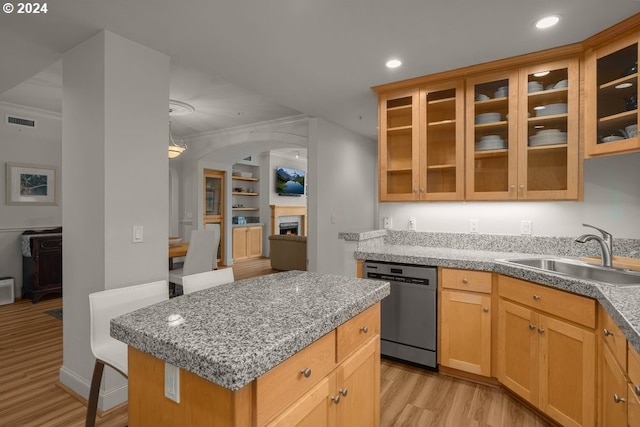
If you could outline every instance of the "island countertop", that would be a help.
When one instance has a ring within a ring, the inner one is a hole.
[[[386,282],[299,271],[291,271],[242,280],[171,299],[116,318],[111,321],[111,336],[126,344],[233,391],[238,390],[335,328],[381,300],[390,293],[390,285]],[[170,315],[180,315],[179,321],[170,321]]]

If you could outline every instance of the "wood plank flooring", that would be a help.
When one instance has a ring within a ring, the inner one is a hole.
[[[0,397],[0,427],[61,426],[83,426],[86,413],[85,403],[69,394],[58,385],[58,372],[62,362],[62,322],[44,312],[62,307],[62,299],[56,298],[33,304],[29,301],[19,301],[13,304],[0,306]],[[497,389],[470,383],[383,359],[381,371],[381,426],[548,426],[545,422],[505,393]],[[237,280],[276,272],[270,268],[269,259],[256,259],[234,264],[234,275]],[[127,406],[123,406],[97,418],[97,426],[122,427],[127,426]]]

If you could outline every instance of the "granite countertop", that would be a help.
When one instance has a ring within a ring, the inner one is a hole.
[[[618,325],[636,351],[640,352],[640,287],[623,287],[570,277],[560,274],[507,264],[498,260],[508,258],[543,258],[545,255],[510,252],[501,252],[482,250],[472,250],[405,245],[384,244],[369,248],[356,250],[353,255],[357,259],[426,265],[494,272],[518,278],[596,299]],[[575,257],[563,256],[563,258],[577,259]]]
[[[340,325],[379,301],[390,293],[390,285],[386,282],[299,271],[288,271],[234,282],[176,298],[150,306],[111,320],[111,336],[133,347],[234,391],[244,386]],[[168,322],[168,316],[179,314],[184,321]]]

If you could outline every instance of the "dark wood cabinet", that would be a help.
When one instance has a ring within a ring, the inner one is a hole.
[[[31,232],[27,231],[22,235],[30,235],[30,245],[31,257],[23,256],[23,283],[22,298],[31,298],[34,303],[38,302],[43,296],[50,294],[62,294],[62,236],[61,229],[56,229],[40,232]]]

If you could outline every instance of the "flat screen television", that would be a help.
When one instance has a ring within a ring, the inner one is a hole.
[[[304,195],[305,189],[305,171],[284,167],[276,167],[276,193],[281,196],[300,196]]]

